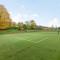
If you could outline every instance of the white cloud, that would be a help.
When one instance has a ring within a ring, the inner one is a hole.
[[[10,14],[11,19],[12,17],[12,21],[14,21],[18,23],[19,22],[24,22],[28,20],[28,21],[32,20],[32,19],[36,21],[38,25],[38,21],[37,21],[39,17],[39,15],[35,13],[34,13],[30,10],[25,7],[25,5],[21,4],[23,5],[18,6],[20,7],[17,6],[16,10],[14,12],[8,11]],[[9,10],[9,9],[8,8],[8,10]]]
[[[21,22],[23,22],[23,16],[20,14],[16,14],[16,16],[12,16],[12,21],[15,21],[16,23]]]
[[[49,21],[48,26],[51,27],[51,26],[55,27],[59,27],[60,26],[59,21],[60,20],[56,17],[55,17]]]
[[[20,20],[21,15],[19,14],[13,15],[13,12],[9,11],[8,11],[10,15],[10,19],[11,17],[12,21],[17,22],[21,21]]]
[[[30,21],[32,19],[36,19],[40,16],[37,14],[31,14],[29,17]]]
[[[16,13],[16,15],[14,15],[14,13],[10,11],[9,10],[10,17],[13,19],[11,20],[17,23],[20,22],[24,22],[28,20],[28,21],[34,19],[37,23],[37,18],[40,16],[37,14],[26,14]]]
[[[42,22],[39,22],[38,18],[39,20],[39,15],[35,13],[36,14],[25,14],[17,13],[17,11],[15,16],[14,13],[13,13],[10,11],[9,10],[10,17],[13,19],[11,20],[17,23],[20,22],[24,22],[28,20],[28,21],[33,19],[34,20],[35,20],[38,25]],[[44,25],[50,27],[54,26],[55,27],[59,27],[60,26],[59,22],[60,22],[58,18],[56,17],[52,18],[49,22],[46,22],[49,24]],[[24,7],[23,5],[22,7]]]

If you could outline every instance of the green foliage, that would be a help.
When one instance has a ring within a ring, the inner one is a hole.
[[[26,28],[26,30],[30,30],[30,22],[28,21],[25,22]]]
[[[35,30],[36,28],[36,24],[34,20],[31,20],[30,23],[31,29]]]
[[[21,24],[19,21],[18,25],[18,29],[21,31],[25,30],[24,29],[24,25],[21,21]]]

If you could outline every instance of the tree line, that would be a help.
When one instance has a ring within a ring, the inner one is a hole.
[[[21,22],[15,23],[17,22],[12,22],[12,23],[11,26],[12,24],[11,28],[13,29],[17,29],[21,31],[28,30],[36,30],[37,29],[37,25],[35,21],[33,20],[29,20],[31,21],[26,21],[25,23]]]
[[[42,26],[38,26],[35,21],[35,20],[26,21],[25,23],[21,22],[15,23],[17,22],[12,22],[12,20],[9,13],[6,8],[2,5],[0,5],[0,30],[11,29],[16,29],[20,31],[25,31],[32,30],[36,31],[39,30],[43,30],[50,31],[55,30],[55,28],[51,28]],[[60,29],[60,28],[59,27],[59,29]]]
[[[37,25],[35,21],[34,20],[26,21],[25,23],[21,22],[15,23],[17,22],[12,22],[12,20],[9,13],[5,7],[3,6],[5,5],[0,5],[0,30],[11,29],[17,29],[21,31],[28,30],[36,30],[37,29]]]

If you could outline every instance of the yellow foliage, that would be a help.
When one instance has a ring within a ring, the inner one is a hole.
[[[0,5],[0,29],[5,29],[10,27],[11,21],[11,20],[8,13],[6,9],[3,5]]]

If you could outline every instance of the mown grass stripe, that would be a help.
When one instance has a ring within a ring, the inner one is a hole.
[[[38,47],[36,44],[43,41],[48,39],[49,38],[44,38],[46,39],[43,39],[37,42],[33,42],[33,44],[27,47],[17,51],[14,55],[19,54],[17,53],[21,53],[29,49],[33,46]],[[27,41],[27,40],[26,39],[26,41]],[[31,42],[31,41],[30,40],[30,42]]]

